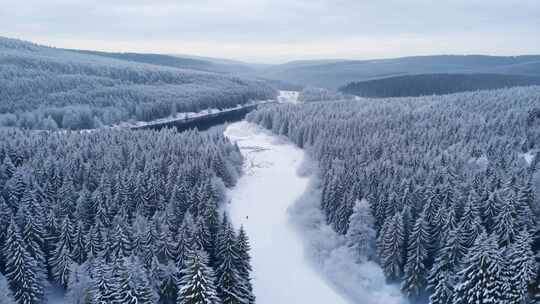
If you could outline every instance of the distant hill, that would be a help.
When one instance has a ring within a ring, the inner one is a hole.
[[[469,91],[505,88],[520,86],[540,85],[540,76],[509,75],[503,74],[424,74],[420,75],[411,75],[392,77],[388,78],[350,83],[340,89],[341,92],[363,97],[397,97],[412,96],[437,95]]]
[[[243,75],[253,75],[255,72],[255,68],[259,65],[253,65],[232,60],[218,59],[185,55],[170,55],[147,53],[133,53],[131,52],[125,53],[82,50],[72,50],[68,49],[66,50],[87,54],[122,60],[171,67],[219,73],[225,73]]]
[[[176,58],[169,55],[105,53],[101,52],[75,51],[47,47],[20,40],[0,37],[0,125],[37,129],[58,127],[62,128],[77,129],[93,128],[102,124],[108,125],[131,119],[147,121],[168,116],[177,112],[191,112],[211,108],[225,108],[245,103],[253,99],[267,99],[275,96],[275,90],[264,82],[227,74],[202,71],[205,66],[211,66],[200,60]]]
[[[295,62],[268,67],[260,71],[260,75],[272,79],[277,79],[297,84],[336,89],[351,82],[384,78],[407,75],[443,73],[459,73],[463,74],[476,73],[489,73],[512,74],[532,76],[540,76],[540,55],[503,57],[499,56],[467,55],[440,55],[436,56],[422,56],[375,60],[353,60],[307,61]]]

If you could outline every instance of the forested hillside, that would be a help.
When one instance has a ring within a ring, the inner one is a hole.
[[[28,42],[0,37],[0,126],[15,126],[27,129],[88,129],[132,119],[146,121],[169,116],[178,112],[196,112],[209,108],[226,108],[256,100],[273,98],[276,94],[274,90],[261,81],[249,80],[231,76],[205,72],[153,65],[109,58],[36,45]]]
[[[360,60],[326,60],[293,62],[285,64],[272,66],[260,71],[260,75],[268,78],[281,80],[302,85],[336,89],[354,81],[361,81],[408,75],[443,73],[488,73],[535,76],[540,76],[540,55],[520,56],[450,55],[436,55],[434,56],[419,56],[384,59]]]
[[[108,52],[65,49],[68,51],[72,51],[87,54],[111,58],[128,61],[137,62],[170,67],[221,73],[244,74],[252,74],[254,67],[252,67],[248,64],[243,64],[239,62],[230,61],[215,59],[198,58],[160,54],[144,53],[122,53]]]
[[[180,133],[170,130],[154,131],[46,132],[5,129],[0,131],[0,261],[0,303],[42,304],[50,285],[58,285],[67,290],[66,303],[102,304],[107,303],[192,303],[190,299],[197,299],[198,303],[254,303],[250,278],[249,242],[243,230],[235,231],[226,217],[217,213],[226,188],[235,184],[243,160],[238,148],[217,132],[200,133],[195,131]]]
[[[401,97],[431,95],[437,95],[469,91],[493,89],[507,88],[521,86],[540,85],[540,77],[517,75],[491,74],[426,74],[422,75],[413,75],[393,77],[374,80],[355,82],[350,83],[340,89],[341,92],[363,97]]]
[[[250,114],[248,119],[289,138],[299,146],[306,149],[318,161],[322,183],[321,207],[329,224],[346,238],[349,246],[355,250],[359,261],[373,260],[381,264],[388,281],[401,283],[402,292],[414,301],[438,304],[500,303],[524,303],[540,299],[538,287],[538,232],[540,211],[538,161],[536,157],[540,136],[540,87],[526,87],[440,96],[312,103],[303,105],[283,105],[259,110]]]

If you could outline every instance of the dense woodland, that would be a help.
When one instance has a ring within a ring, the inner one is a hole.
[[[180,133],[170,130],[152,131],[47,132],[4,129],[0,131],[0,273],[0,304],[43,304],[50,286],[58,286],[66,290],[66,303],[87,304],[130,303],[134,304],[169,303],[248,304],[254,302],[250,278],[249,242],[244,230],[234,231],[226,215],[220,215],[219,209],[224,199],[224,189],[235,184],[242,162],[239,150],[218,132],[201,133],[194,130]]]
[[[358,101],[324,102],[299,105],[284,105],[261,109],[248,115],[248,119],[289,138],[300,147],[304,148],[318,161],[322,183],[321,207],[330,226],[346,237],[349,245],[356,250],[359,261],[372,260],[380,264],[389,282],[400,282],[403,293],[414,302],[427,302],[435,304],[504,303],[535,303],[539,301],[538,240],[540,188],[537,154],[540,136],[540,86],[417,98],[363,99]]]
[[[276,92],[262,81],[250,80],[227,75],[126,61],[36,45],[28,42],[0,37],[0,126],[9,126],[27,129],[90,129],[129,120],[148,121],[184,112],[196,112],[211,108],[229,108],[255,100],[263,100],[275,97]]]
[[[470,91],[506,88],[521,86],[540,85],[540,77],[535,76],[494,74],[424,74],[420,75],[409,75],[357,82],[350,83],[340,89],[344,93],[350,94],[363,97],[402,97],[432,95],[437,95]]]
[[[350,99],[354,96],[327,89],[311,87],[306,87],[301,90],[298,97],[298,102],[313,102],[320,101],[341,100]]]

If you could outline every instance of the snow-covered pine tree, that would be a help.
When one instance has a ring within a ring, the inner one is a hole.
[[[484,231],[477,238],[474,244],[466,258],[464,267],[458,274],[458,281],[455,290],[453,304],[466,304],[475,303],[479,304],[496,303],[504,303],[507,297],[507,290],[504,289],[505,281],[503,270],[503,263],[497,243],[496,239],[492,237],[488,237]]]
[[[95,264],[91,270],[91,276],[92,280],[91,284],[90,293],[92,300],[91,304],[104,304],[117,303],[117,295],[114,291],[119,287],[115,285],[113,277],[112,269],[110,264],[103,259],[96,259],[93,264]]]
[[[9,283],[10,289],[14,291],[15,300],[20,304],[39,304],[43,301],[44,293],[44,286],[46,283],[40,275],[37,262],[27,251],[18,227],[12,219],[8,228],[8,236],[3,249],[3,256],[6,262],[6,277]]]
[[[72,221],[67,217],[63,220],[59,238],[57,242],[50,261],[51,271],[53,279],[59,284],[65,287],[67,286],[69,278],[69,273],[73,260],[71,256],[72,254],[71,252],[73,247],[74,239],[74,230]]]
[[[351,216],[349,220],[349,228],[346,235],[347,245],[354,250],[359,261],[362,262],[376,259],[376,232],[374,228],[375,222],[373,215],[372,217],[371,209],[367,200],[363,199],[356,202]]]
[[[416,221],[412,229],[412,233],[409,239],[409,242],[407,254],[407,261],[404,270],[404,279],[401,288],[406,295],[413,298],[419,296],[425,288],[427,279],[427,272],[428,270],[426,264],[428,257],[428,251],[427,247],[430,243],[429,228],[430,230],[429,224],[425,219],[425,214],[423,211]]]
[[[116,289],[114,290],[117,295],[117,303],[128,304],[156,304],[158,300],[158,295],[151,285],[141,263],[140,263],[136,257],[131,256],[127,258],[115,260],[113,269]]]
[[[255,296],[253,293],[253,287],[251,281],[251,273],[252,269],[251,264],[251,259],[249,255],[250,248],[249,241],[248,237],[242,225],[239,230],[236,245],[239,259],[238,259],[236,268],[237,268],[241,277],[249,292],[247,304],[255,304]]]
[[[248,303],[251,296],[251,293],[247,285],[240,272],[239,265],[240,256],[238,252],[237,241],[236,235],[231,225],[227,225],[222,233],[222,238],[218,248],[217,257],[219,261],[216,268],[216,283],[218,294],[223,304],[235,304]]]
[[[483,200],[481,208],[482,218],[484,222],[484,226],[489,233],[495,229],[496,221],[495,219],[499,214],[503,204],[500,191],[498,190],[491,193],[490,194],[487,200]]]
[[[184,269],[181,270],[178,286],[179,290],[177,300],[177,304],[221,304],[221,300],[218,298],[215,283],[215,279],[213,270],[208,265],[207,253],[200,250],[196,250],[191,253]]]
[[[534,281],[536,279],[538,268],[532,249],[532,239],[525,226],[522,230],[517,232],[514,242],[510,244],[505,253],[505,267],[504,271],[506,276],[505,283],[507,298],[508,303],[528,303],[528,288]]]
[[[405,247],[403,231],[403,222],[401,213],[397,212],[394,216],[386,221],[379,237],[380,238],[379,243],[381,248],[379,249],[381,262],[384,271],[387,278],[392,281],[402,278],[404,262],[403,251]]]
[[[442,242],[442,246],[438,251],[433,266],[430,271],[428,279],[428,289],[431,293],[429,300],[429,304],[452,304],[452,302],[456,280],[456,273],[459,266],[458,264],[462,256],[466,255],[466,250],[462,249],[457,239],[456,230],[445,231]]]
[[[494,218],[495,222],[493,229],[495,235],[497,235],[499,242],[500,246],[507,246],[513,242],[516,231],[516,225],[515,221],[516,217],[515,206],[515,201],[511,195],[506,195],[505,199],[500,202],[499,211]]]
[[[71,255],[72,260],[77,264],[81,265],[85,262],[87,257],[86,248],[86,234],[87,234],[81,221],[78,221],[77,226],[74,227],[75,231],[74,230],[73,245]]]

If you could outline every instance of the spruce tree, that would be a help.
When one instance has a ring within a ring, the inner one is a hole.
[[[455,290],[453,304],[464,304],[475,303],[479,304],[496,303],[505,303],[506,297],[504,287],[505,280],[503,274],[503,264],[497,242],[493,237],[488,237],[485,233],[481,233],[478,237],[466,258],[464,268],[458,274],[458,281]]]
[[[236,235],[232,227],[229,224],[222,233],[222,239],[219,245],[217,256],[219,261],[216,270],[217,281],[216,282],[218,294],[221,299],[223,304],[237,304],[249,301],[251,293],[245,281],[241,275],[238,262],[240,258],[238,251]]]
[[[196,250],[190,255],[185,268],[181,271],[178,283],[178,291],[177,304],[221,304],[220,298],[218,298],[214,280],[215,279],[213,270],[208,265],[208,261],[207,254],[201,250]]]
[[[425,218],[425,214],[422,213],[414,225],[411,236],[409,239],[409,244],[408,248],[407,261],[405,265],[404,278],[401,289],[408,297],[417,297],[424,289],[426,284],[427,270],[426,264],[428,257],[428,252],[427,247],[430,241],[429,236],[429,225]]]
[[[505,258],[505,271],[506,279],[505,291],[509,303],[527,303],[528,299],[528,286],[533,283],[537,275],[538,267],[531,246],[532,240],[525,226],[522,231],[518,232],[516,236],[515,242],[511,244],[506,251]]]
[[[374,260],[376,256],[376,251],[375,247],[376,241],[376,232],[374,228],[375,221],[371,213],[371,209],[367,200],[363,199],[356,202],[351,216],[349,220],[349,228],[346,235],[347,245],[353,249],[357,256],[360,262]]]
[[[92,304],[104,304],[117,303],[118,299],[115,290],[119,287],[115,283],[113,276],[111,265],[107,263],[104,259],[96,259],[93,264],[94,264],[91,273],[92,280],[91,284],[90,293],[92,300]]]
[[[44,293],[44,287],[45,283],[40,275],[37,261],[27,252],[26,247],[22,239],[19,229],[12,219],[8,228],[8,237],[3,249],[3,255],[6,262],[6,277],[9,283],[10,289],[14,291],[15,300],[20,304],[38,304],[43,301]]]
[[[452,302],[456,280],[456,273],[459,266],[458,263],[465,251],[459,249],[460,246],[457,240],[456,230],[446,231],[443,240],[443,244],[438,252],[428,278],[428,289],[431,293],[429,300],[429,304],[452,304]]]
[[[251,304],[255,304],[255,296],[253,293],[253,287],[251,281],[251,273],[252,269],[251,264],[251,259],[249,253],[250,249],[249,240],[247,234],[241,225],[238,235],[237,239],[236,244],[238,255],[237,266],[236,266],[243,282],[243,283],[247,288],[248,293],[246,303]]]
[[[390,280],[396,280],[400,279],[403,273],[403,268],[404,260],[403,251],[405,247],[404,241],[403,222],[401,214],[398,212],[391,218],[386,221],[379,238],[381,263],[386,276]]]

